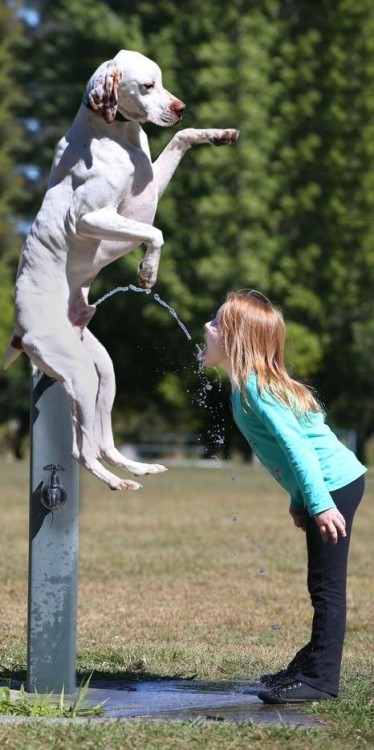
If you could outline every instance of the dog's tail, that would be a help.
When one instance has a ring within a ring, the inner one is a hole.
[[[15,333],[12,336],[12,337],[4,355],[4,371],[16,360],[23,350],[22,341],[21,337]]]

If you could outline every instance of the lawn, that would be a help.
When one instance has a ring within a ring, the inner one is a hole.
[[[294,527],[288,513],[288,499],[262,469],[243,464],[231,464],[221,468],[174,467],[164,475],[144,477],[141,492],[113,493],[83,470],[81,478],[81,520],[77,666],[80,673],[113,674],[141,678],[162,676],[207,679],[255,679],[263,672],[282,667],[309,636],[311,613],[305,582],[304,534]],[[106,748],[110,750],[217,748],[259,749],[296,748],[374,748],[371,710],[373,704],[372,611],[374,589],[372,571],[372,541],[374,529],[374,471],[368,475],[366,498],[357,514],[351,547],[348,587],[348,622],[340,698],[327,704],[315,704],[314,709],[326,722],[326,730],[313,730],[245,724],[194,722],[124,722],[102,726],[0,725],[0,747],[22,750]],[[28,468],[26,463],[1,463],[0,517],[1,559],[0,662],[3,675],[25,676],[28,527]]]

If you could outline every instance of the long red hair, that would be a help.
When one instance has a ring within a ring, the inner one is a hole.
[[[265,388],[279,401],[290,408],[298,415],[304,415],[308,412],[319,412],[323,410],[310,388],[291,378],[286,369],[285,360],[286,326],[281,312],[260,292],[251,291],[249,292],[229,292],[223,305],[220,309],[217,324],[223,345],[230,362],[232,381],[244,396],[248,380],[252,372],[256,373],[258,386],[261,394]]]

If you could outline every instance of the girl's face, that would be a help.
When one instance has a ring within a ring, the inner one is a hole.
[[[221,339],[218,328],[219,310],[216,317],[212,320],[205,324],[204,329],[206,345],[204,350],[202,351],[201,358],[205,366],[210,367],[215,367],[219,365],[226,365],[228,361]]]

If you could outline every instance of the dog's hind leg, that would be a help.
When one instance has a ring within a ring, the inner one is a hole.
[[[53,320],[54,327],[49,330],[44,326],[43,334],[25,333],[22,339],[23,348],[35,365],[49,376],[59,381],[71,401],[73,432],[73,456],[88,470],[114,490],[137,490],[141,486],[136,482],[120,478],[103,467],[98,458],[98,450],[96,445],[95,430],[96,403],[99,385],[99,378],[92,358],[71,326],[63,320]],[[56,337],[56,329],[60,334]]]
[[[123,456],[121,452],[116,449],[112,432],[111,415],[116,390],[114,369],[110,356],[102,345],[88,329],[84,329],[82,336],[82,342],[94,362],[99,379],[95,418],[95,435],[99,456],[108,463],[118,468],[126,470],[138,476],[148,474],[160,473],[168,470],[163,465],[143,463],[133,461]]]

